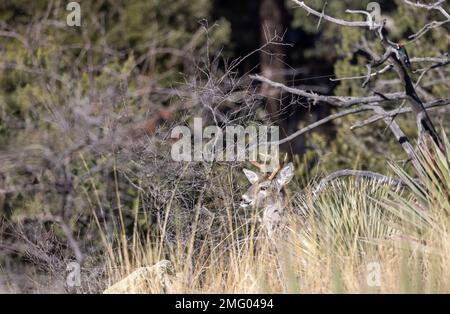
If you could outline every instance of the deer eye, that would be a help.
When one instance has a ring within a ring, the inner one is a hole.
[[[266,191],[268,188],[268,186],[262,186],[259,188],[263,191]]]

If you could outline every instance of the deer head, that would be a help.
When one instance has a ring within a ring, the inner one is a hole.
[[[252,206],[256,208],[267,208],[277,204],[280,205],[284,205],[284,197],[281,189],[292,180],[294,173],[294,168],[292,163],[288,163],[284,168],[279,167],[276,169],[268,176],[263,173],[259,174],[247,169],[242,170],[251,184],[249,188],[242,196],[240,206],[246,208],[244,207]],[[251,162],[262,171],[265,166],[255,162]]]

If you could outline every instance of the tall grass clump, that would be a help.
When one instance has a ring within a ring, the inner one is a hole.
[[[423,170],[418,177],[413,177],[397,165],[391,164],[393,171],[404,184],[383,183],[373,180],[353,178],[333,182],[317,196],[307,188],[303,190],[296,188],[289,190],[289,224],[282,240],[274,241],[268,238],[258,219],[258,213],[252,210],[244,211],[235,205],[241,191],[233,182],[241,182],[227,169],[228,177],[221,175],[211,175],[211,184],[205,189],[215,188],[213,195],[203,192],[203,202],[194,202],[191,215],[178,228],[170,213],[180,213],[179,202],[175,197],[163,208],[161,221],[149,228],[138,222],[142,219],[140,210],[145,204],[144,192],[137,194],[132,208],[136,221],[129,233],[119,218],[111,235],[100,224],[107,265],[107,284],[111,285],[142,267],[150,266],[167,259],[172,265],[169,288],[162,290],[158,280],[132,291],[146,293],[160,292],[179,293],[394,293],[432,292],[450,293],[450,167],[448,156],[435,146],[420,144],[416,153]],[[446,151],[450,149],[449,141],[445,139]],[[174,189],[181,189],[178,182]],[[202,204],[208,204],[207,210]]]
[[[383,207],[396,218],[392,222],[393,227],[399,231],[400,239],[399,244],[404,253],[402,286],[405,291],[426,292],[450,292],[450,286],[450,228],[450,164],[448,154],[450,150],[450,143],[444,133],[444,152],[433,143],[430,145],[420,144],[418,148],[418,156],[422,169],[417,178],[413,178],[402,169],[397,166],[392,166],[396,173],[407,185],[405,193],[390,193],[388,198],[384,200]],[[408,268],[413,269],[416,274],[416,278],[412,277],[410,272],[405,272]]]

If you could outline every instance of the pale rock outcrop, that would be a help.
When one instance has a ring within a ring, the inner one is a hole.
[[[170,293],[172,285],[176,277],[174,276],[173,267],[170,261],[167,260],[163,260],[152,266],[138,268],[129,275],[106,289],[103,293],[106,294],[128,294],[151,293]]]

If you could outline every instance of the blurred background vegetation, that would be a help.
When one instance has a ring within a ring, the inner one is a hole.
[[[232,175],[241,165],[219,165],[210,172],[200,164],[178,165],[170,161],[170,127],[177,124],[190,125],[193,116],[201,116],[212,122],[218,118],[220,124],[272,122],[281,126],[285,135],[334,111],[325,104],[310,105],[305,99],[282,93],[261,98],[256,82],[248,82],[247,73],[269,73],[274,80],[328,95],[367,95],[375,89],[387,92],[401,90],[400,82],[387,85],[382,82],[396,80],[395,74],[386,74],[367,89],[361,88],[361,80],[331,80],[337,78],[366,74],[365,61],[354,52],[366,43],[378,53],[382,47],[367,30],[340,27],[311,17],[287,0],[187,0],[165,1],[161,0],[81,1],[81,27],[66,26],[66,0],[3,0],[0,4],[0,264],[0,272],[23,273],[22,267],[31,267],[31,272],[60,273],[69,260],[77,260],[93,267],[101,260],[99,224],[105,227],[106,235],[121,227],[132,230],[135,222],[142,225],[142,236],[153,232],[149,222],[159,225],[168,205],[185,210],[187,218],[200,201],[215,212],[233,205],[237,196],[209,188],[222,184],[239,192],[239,178]],[[405,159],[400,147],[382,123],[351,131],[355,116],[328,124],[298,138],[282,149],[291,153],[297,167],[297,182],[301,188],[312,179],[331,171],[344,168],[373,170],[389,174],[386,159],[397,161]],[[418,41],[410,42],[407,38],[439,13],[407,7],[401,0],[379,2],[393,41],[406,43],[410,58],[441,55],[449,51],[448,24],[428,33]],[[425,101],[450,97],[449,82],[438,73],[449,69],[440,69],[426,74],[418,91]],[[362,17],[344,13],[346,9],[365,9],[369,1],[327,0],[326,13],[355,20]],[[432,117],[440,131],[449,126],[449,110],[434,110]],[[398,118],[407,134],[415,138],[415,119],[406,115]],[[326,1],[314,0],[307,3],[320,11]],[[258,50],[272,38],[276,42]],[[390,108],[397,108],[399,103],[391,103]]]

